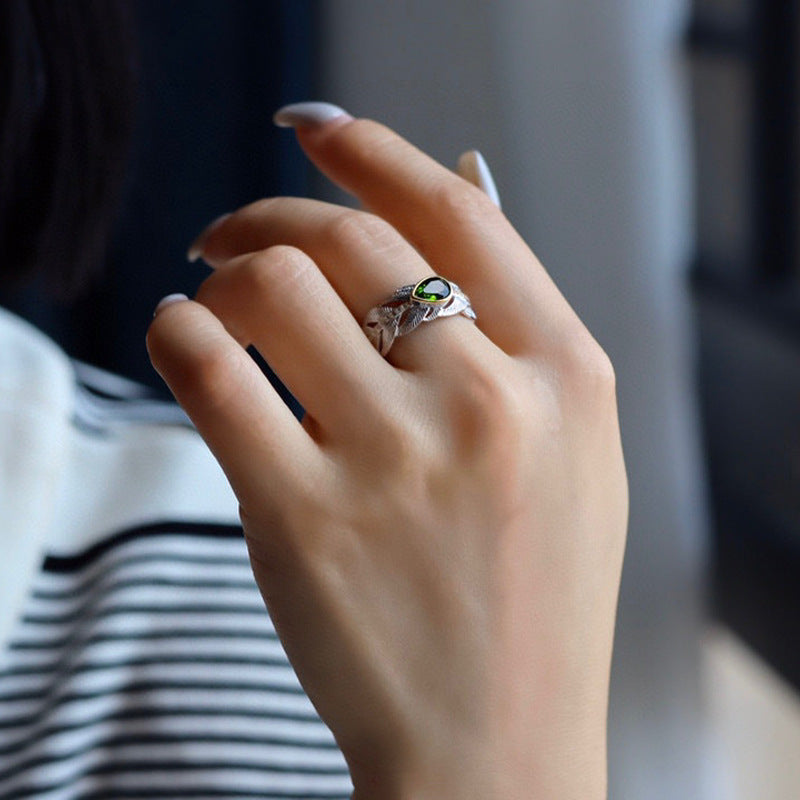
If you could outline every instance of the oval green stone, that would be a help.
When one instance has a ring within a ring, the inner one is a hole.
[[[433,277],[420,282],[414,289],[413,296],[415,299],[430,303],[435,303],[440,302],[450,296],[452,291],[448,282],[441,278],[437,277]]]

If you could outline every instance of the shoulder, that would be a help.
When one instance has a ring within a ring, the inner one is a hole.
[[[178,406],[151,398],[145,389],[122,378],[72,361],[57,345],[32,326],[0,308],[0,546],[5,554],[0,564],[0,634],[15,614],[45,554],[68,557],[111,540],[121,531],[161,524],[238,525],[238,505],[221,469]]]

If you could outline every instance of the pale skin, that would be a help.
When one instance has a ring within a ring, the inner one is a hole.
[[[540,800],[605,798],[607,700],[615,615],[627,520],[628,500],[611,364],[526,244],[486,195],[378,123],[342,116],[316,124],[299,124],[296,135],[309,158],[330,178],[359,198],[366,212],[299,198],[274,198],[247,205],[216,226],[202,242],[202,258],[215,269],[192,300],[168,304],[156,315],[147,337],[151,359],[218,459],[238,498],[254,575],[289,658],[307,694],[334,735],[350,767],[356,800]],[[396,288],[436,273],[456,282],[471,299],[478,322],[459,316],[428,322],[396,341],[385,359],[369,344],[359,322]],[[252,342],[308,412],[300,425],[244,350]]]

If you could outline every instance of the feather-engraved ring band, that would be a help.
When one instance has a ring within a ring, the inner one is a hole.
[[[371,309],[366,316],[362,327],[370,341],[383,357],[387,355],[396,337],[408,334],[421,324],[442,317],[460,314],[472,320],[477,318],[468,298],[455,283],[434,275],[416,283],[400,287],[382,304]]]

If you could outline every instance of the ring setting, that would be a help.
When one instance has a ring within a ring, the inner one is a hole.
[[[444,279],[437,276],[422,280],[415,286],[411,294],[412,299],[416,302],[421,302],[433,305],[440,305],[446,302],[447,298],[451,296],[452,290],[450,283]]]
[[[416,283],[399,287],[384,303],[371,309],[364,319],[363,328],[369,339],[382,356],[387,355],[396,337],[408,334],[421,324],[442,317],[460,314],[472,320],[477,318],[468,298],[456,284],[436,274]]]

